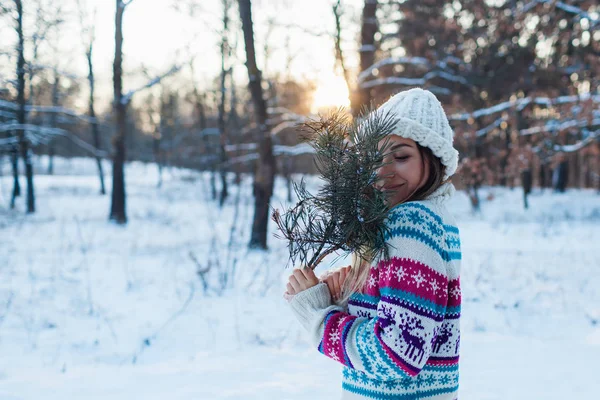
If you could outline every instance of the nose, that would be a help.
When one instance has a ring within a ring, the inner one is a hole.
[[[390,161],[385,160],[383,165],[379,168],[376,171],[379,182],[380,186],[384,184],[384,180],[389,179],[393,177],[393,171],[391,167],[391,163],[388,162]]]

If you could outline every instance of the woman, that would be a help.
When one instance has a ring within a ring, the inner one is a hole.
[[[376,263],[360,260],[320,281],[311,269],[296,269],[290,277],[286,294],[293,311],[321,353],[343,364],[343,399],[456,399],[458,391],[461,296],[459,278],[461,253],[458,228],[443,203],[455,192],[449,179],[456,170],[459,155],[452,145],[453,134],[442,106],[431,92],[420,89],[412,89],[393,96],[375,112],[391,113],[397,122],[389,138],[390,152],[378,174],[381,179],[381,189],[388,193],[387,201],[392,208],[388,217],[390,258]]]

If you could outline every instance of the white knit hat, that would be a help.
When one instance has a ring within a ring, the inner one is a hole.
[[[453,175],[457,168],[458,160],[458,152],[453,146],[453,132],[441,104],[434,94],[429,91],[418,88],[413,88],[396,94],[378,108],[376,112],[396,118],[391,133],[405,138],[412,139],[420,145],[431,149],[434,155],[438,157],[445,167],[444,180]]]

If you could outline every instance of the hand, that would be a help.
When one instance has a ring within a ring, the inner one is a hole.
[[[294,295],[299,293],[304,290],[311,288],[319,283],[318,279],[311,268],[305,267],[301,268],[296,268],[290,276],[287,285],[287,295]]]
[[[324,277],[323,282],[326,283],[332,296],[335,301],[339,300],[341,296],[341,292],[343,285],[351,266],[347,266],[332,272],[334,273],[329,274]]]

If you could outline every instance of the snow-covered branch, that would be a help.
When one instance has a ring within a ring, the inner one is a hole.
[[[58,113],[77,118],[88,123],[99,122],[97,118],[92,118],[86,115],[78,113],[74,110],[58,106],[27,105],[25,107],[25,111],[29,112],[34,111],[40,113]],[[14,113],[3,111],[1,109],[18,110],[19,106],[18,105],[4,100],[0,100],[0,112],[0,116],[9,117],[14,117]]]
[[[499,127],[505,120],[505,118],[501,117],[500,117],[491,124],[486,127],[476,131],[476,135],[477,137],[484,136],[495,128]]]
[[[0,148],[5,147],[12,147],[18,144],[18,138],[13,136],[13,137],[4,138],[0,138]]]
[[[11,123],[0,124],[0,132],[5,132],[21,130],[25,131],[25,138],[34,146],[41,144],[45,144],[51,141],[54,137],[59,136],[66,137],[81,148],[89,152],[93,155],[100,157],[106,157],[110,154],[97,148],[86,142],[70,132],[59,128],[42,126],[30,124],[20,124],[11,122]],[[12,136],[11,138],[1,139],[0,145],[12,146],[18,142],[18,138]]]
[[[371,88],[376,86],[389,85],[421,86],[425,86],[429,80],[436,78],[441,78],[453,82],[457,82],[465,85],[469,85],[468,81],[463,77],[457,76],[453,74],[442,71],[430,71],[421,78],[389,77],[360,82],[360,88],[364,89]],[[442,88],[445,94],[445,92],[451,93],[448,89]],[[432,90],[429,86],[428,90]]]
[[[314,149],[309,143],[300,143],[294,146],[278,145],[273,145],[273,151],[274,155],[289,155],[294,156],[304,154],[314,154]],[[258,148],[257,143],[244,143],[246,144],[230,145],[226,146],[226,151],[245,150],[254,150]],[[229,164],[236,164],[258,159],[258,154],[256,153],[249,153],[229,160]]]
[[[274,145],[274,154],[281,154],[296,155],[303,154],[314,153],[314,149],[307,143],[300,143],[294,146],[280,145]],[[240,144],[229,145],[225,146],[225,151],[253,150],[256,150],[259,146],[255,143],[244,143]]]
[[[532,98],[528,97],[512,101],[508,101],[500,103],[491,107],[477,110],[470,113],[454,114],[449,116],[449,120],[460,121],[465,121],[471,118],[476,118],[494,114],[514,107],[518,110],[522,110],[527,105],[531,103],[548,106],[570,103],[587,100],[591,98],[594,103],[600,103],[600,95],[591,96],[588,94],[585,95],[575,96],[562,96],[555,98],[540,97]]]
[[[36,145],[49,142],[54,136],[63,135],[69,133],[59,128],[41,126],[30,124],[20,124],[12,122],[10,123],[0,124],[0,132],[7,132],[21,130],[25,132],[25,136],[32,145]]]
[[[96,118],[92,118],[86,115],[79,114],[73,110],[58,106],[43,106],[31,105],[25,107],[26,111],[35,111],[39,113],[57,113],[64,114],[69,116],[74,117],[89,123],[99,122]]]
[[[220,135],[220,132],[218,128],[206,128],[200,131],[200,136],[216,136]]]
[[[379,69],[384,66],[393,65],[421,65],[428,69],[438,67],[450,73],[452,71],[448,69],[448,63],[452,63],[462,65],[466,63],[455,56],[449,56],[432,65],[426,58],[420,57],[390,57],[379,61],[367,68],[358,75],[358,83],[360,84],[373,75],[374,71]]]
[[[165,78],[179,71],[183,67],[180,65],[174,65],[170,70],[159,76],[151,80],[143,86],[137,89],[130,91],[121,97],[121,104],[126,105],[131,101],[133,95],[138,92],[144,90],[153,86],[161,82]]]
[[[569,145],[556,145],[552,148],[556,151],[566,153],[575,152],[581,149],[594,142],[595,140],[600,139],[600,130],[592,132],[589,132],[589,136],[582,140],[577,143]]]
[[[574,128],[582,128],[587,127],[591,125],[600,125],[600,118],[594,119],[590,122],[588,119],[574,120],[568,120],[561,123],[555,120],[548,121],[545,125],[521,130],[520,133],[522,135],[529,135],[542,132],[558,132],[563,131],[567,129]]]
[[[250,150],[254,150],[258,148],[258,145],[255,143],[243,143],[239,144],[234,144],[226,145],[225,147],[225,151],[232,152],[230,151]]]
[[[279,155],[283,154],[290,155],[313,154],[315,152],[313,147],[307,143],[301,143],[294,146],[274,145],[274,154]]]
[[[0,108],[4,108],[12,110],[18,110],[19,108],[19,106],[18,105],[4,100],[0,100]]]
[[[553,5],[557,8],[562,10],[568,13],[572,14],[580,19],[584,18],[588,19],[591,27],[595,27],[600,21],[596,13],[591,14],[577,7],[560,1],[550,0],[534,0],[524,5],[519,11],[520,15],[529,11],[539,4],[548,4]]]
[[[283,122],[277,125],[271,129],[271,135],[276,135],[286,129],[296,128],[302,123],[307,121],[307,119],[303,118],[305,119],[299,119],[288,121]]]
[[[133,0],[122,0],[118,2],[118,7],[122,9],[123,9],[128,6],[128,5],[132,3]]]

